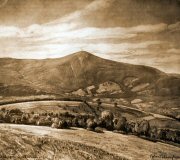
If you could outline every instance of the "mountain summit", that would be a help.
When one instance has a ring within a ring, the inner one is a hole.
[[[154,68],[140,65],[135,65],[122,63],[109,60],[103,59],[85,51],[81,51],[67,56],[62,58],[55,59],[35,60],[11,59],[0,59],[0,74],[2,78],[0,80],[0,96],[13,95],[46,94],[44,93],[53,94],[57,94],[68,93],[82,88],[82,89],[92,85],[97,85],[101,84],[105,82],[113,82],[118,84],[127,90],[127,84],[132,83],[133,87],[140,85],[140,87],[148,84],[148,90],[152,90],[154,94],[160,94],[162,89],[166,90],[167,94],[179,94],[179,89],[180,79],[170,75],[168,75]]]

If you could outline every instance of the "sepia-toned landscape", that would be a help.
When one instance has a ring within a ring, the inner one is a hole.
[[[26,159],[39,160],[153,160],[169,159],[180,160],[180,155],[180,35],[180,1],[176,0],[82,0],[31,0],[0,0],[0,160],[22,160]]]

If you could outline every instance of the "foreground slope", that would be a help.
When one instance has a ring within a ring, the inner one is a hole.
[[[139,160],[144,159],[148,160],[152,159],[152,156],[156,157],[160,157],[164,156],[169,157],[174,157],[174,158],[179,156],[180,148],[171,145],[160,143],[156,143],[148,141],[129,135],[123,135],[115,133],[110,132],[106,132],[102,134],[92,132],[81,129],[63,130],[53,129],[48,127],[17,125],[0,124],[0,129],[1,137],[0,142],[0,151],[2,157],[9,157],[11,152],[14,158],[22,159],[22,157],[43,159],[43,155],[47,159],[61,159],[65,160],[74,159],[92,159],[97,160],[101,159],[105,160],[128,159],[134,159]]]
[[[180,94],[180,79],[176,76],[168,75],[154,68],[144,66],[127,64],[108,60],[100,58],[91,54],[87,52],[79,52],[62,58],[56,59],[34,60],[30,60],[14,59],[4,58],[0,59],[0,96],[19,95],[24,95],[47,94],[55,94],[68,93],[76,90],[81,88],[85,88],[91,85],[98,85],[98,84],[110,81],[117,83],[123,87],[127,88],[124,83],[130,79],[135,79],[135,85],[143,85],[141,86],[148,84],[149,89],[154,91],[153,94],[160,94],[161,92],[169,94]]]

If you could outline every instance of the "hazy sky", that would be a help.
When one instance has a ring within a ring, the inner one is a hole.
[[[0,57],[27,58],[39,59],[44,58],[54,58],[64,56],[80,50],[86,50],[102,57],[128,63],[148,65],[158,68],[166,72],[175,73],[180,73],[180,1],[176,0],[0,0]]]

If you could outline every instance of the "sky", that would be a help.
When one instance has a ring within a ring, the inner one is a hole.
[[[155,67],[167,73],[180,73],[180,0],[0,0],[0,58],[7,57],[26,59],[33,59],[56,58],[62,57],[72,53],[84,50],[92,53],[101,57],[121,62],[144,65]]]

